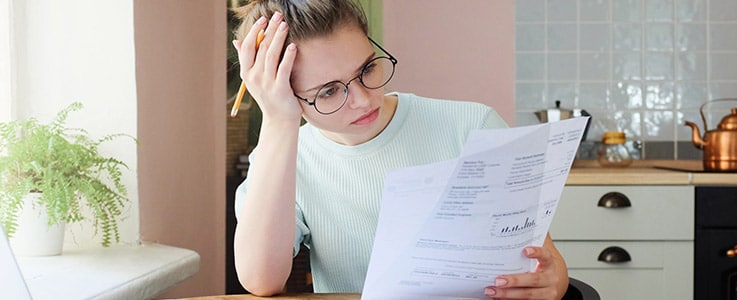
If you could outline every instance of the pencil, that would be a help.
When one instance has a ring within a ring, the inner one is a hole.
[[[247,90],[245,83],[245,82],[242,81],[236,96],[236,98],[230,113],[231,118],[235,118],[236,117],[238,112],[244,95]],[[260,44],[263,40],[265,35],[264,30],[260,30],[258,34],[255,46],[257,50]]]

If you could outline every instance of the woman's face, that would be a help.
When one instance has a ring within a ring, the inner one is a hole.
[[[319,88],[331,81],[339,81],[346,83],[361,74],[362,68],[369,60],[376,56],[373,48],[366,35],[357,26],[343,26],[329,36],[297,42],[298,50],[291,77],[292,88],[297,95],[312,102]],[[347,145],[355,145],[363,143],[378,135],[387,125],[393,115],[397,103],[393,99],[385,98],[383,88],[375,89],[367,89],[356,78],[348,86],[348,97],[346,103],[336,112],[326,115],[318,113],[314,107],[300,100],[304,112],[303,116],[305,120],[322,131],[324,135],[336,142]]]

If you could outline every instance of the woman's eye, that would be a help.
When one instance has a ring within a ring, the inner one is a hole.
[[[322,88],[318,96],[321,98],[328,98],[332,96],[336,93],[337,89],[337,87],[333,86]]]
[[[377,65],[377,63],[373,61],[366,65],[365,65],[362,71],[363,74],[367,74],[373,72]]]

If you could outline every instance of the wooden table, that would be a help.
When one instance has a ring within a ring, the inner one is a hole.
[[[305,300],[303,299],[312,300],[360,300],[360,294],[330,293],[304,293],[302,294],[286,294],[269,297],[260,297],[247,294],[241,295],[229,295],[207,296],[203,297],[185,298],[188,300],[244,300],[265,299],[288,300]]]

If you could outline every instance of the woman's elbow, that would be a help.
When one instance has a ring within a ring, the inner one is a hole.
[[[284,291],[284,283],[279,283],[271,281],[267,279],[261,278],[246,278],[249,276],[243,276],[239,275],[239,280],[244,289],[255,296],[267,297],[276,295]]]

